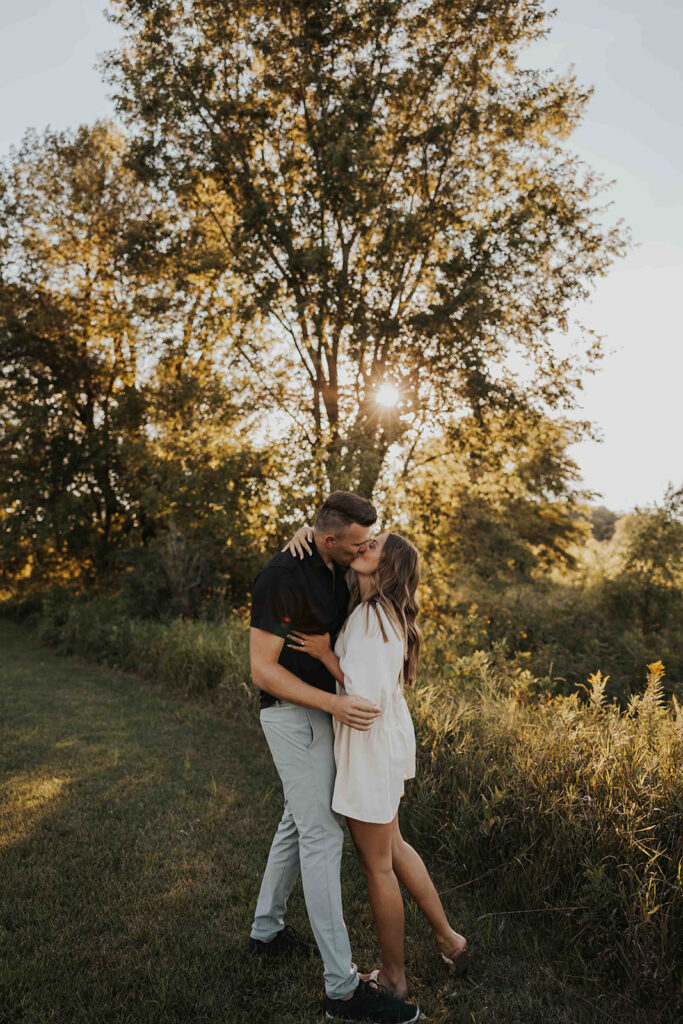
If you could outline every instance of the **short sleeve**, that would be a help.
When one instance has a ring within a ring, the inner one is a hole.
[[[286,573],[266,569],[258,575],[255,581],[252,594],[250,623],[252,627],[260,629],[284,638],[292,627],[299,603],[299,598],[293,589]]]

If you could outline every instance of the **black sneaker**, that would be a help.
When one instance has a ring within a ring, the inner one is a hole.
[[[283,929],[278,932],[273,939],[267,942],[250,937],[249,943],[250,951],[258,955],[275,956],[286,953],[297,953],[320,958],[320,953],[317,945],[307,942],[290,925],[285,925]]]
[[[325,998],[326,1018],[331,1019],[371,1022],[375,1024],[407,1024],[417,1020],[420,1014],[419,1007],[415,1004],[408,1003],[391,995],[386,988],[373,980],[367,981],[359,980],[359,984],[350,1000]]]

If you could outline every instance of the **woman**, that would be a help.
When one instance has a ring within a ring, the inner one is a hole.
[[[363,979],[374,979],[401,999],[408,995],[404,957],[404,910],[399,880],[414,899],[433,930],[442,957],[453,973],[463,973],[471,959],[464,937],[450,927],[437,892],[419,854],[401,837],[398,821],[398,808],[405,780],[415,776],[415,736],[402,685],[414,683],[422,634],[416,622],[418,609],[417,588],[420,576],[420,556],[412,543],[395,533],[387,532],[370,541],[364,553],[350,562],[350,613],[332,651],[329,636],[291,633],[287,643],[322,661],[337,680],[338,692],[354,693],[371,699],[382,707],[382,713],[368,731],[355,730],[335,722],[335,757],[337,773],[332,804],[333,811],[344,814],[368,884],[369,900],[382,952],[382,966]],[[311,530],[303,526],[286,547],[302,556],[313,536]]]

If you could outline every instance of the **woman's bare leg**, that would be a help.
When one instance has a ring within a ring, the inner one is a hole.
[[[405,972],[404,947],[404,911],[402,894],[392,866],[392,835],[397,819],[387,824],[369,823],[347,818],[349,829],[367,880],[369,900],[381,949],[383,962],[378,980],[400,998],[406,998],[408,991]]]
[[[445,914],[441,901],[422,859],[412,846],[405,841],[400,832],[397,815],[392,823],[391,853],[394,873],[416,903],[426,918],[432,929],[441,952],[450,958],[454,952],[467,944],[465,938],[452,929]]]

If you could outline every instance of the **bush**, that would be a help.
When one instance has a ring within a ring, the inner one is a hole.
[[[645,633],[638,616],[644,590],[623,578],[581,587],[544,580],[500,588],[461,581],[441,602],[432,604],[426,596],[427,631],[439,631],[441,648],[455,658],[478,649],[503,652],[504,656],[527,668],[543,690],[568,695],[597,668],[610,677],[608,692],[625,707],[631,693],[641,685],[643,666],[661,657],[668,669],[667,692],[683,697],[683,646],[679,624],[683,616],[683,595],[677,590],[651,587],[649,597],[655,629]]]
[[[33,614],[39,640],[66,655],[77,655],[137,674],[143,678],[162,685],[177,696],[210,696],[220,689],[229,689],[231,694],[255,703],[255,690],[250,681],[248,632],[238,619],[217,623],[177,619],[166,623],[132,618],[127,615],[124,595],[110,597],[102,595],[92,598],[61,590],[43,594],[39,613],[34,609]],[[16,619],[21,619],[24,610],[15,605],[2,608]]]
[[[439,677],[422,678],[408,696],[418,736],[419,760],[417,779],[408,786],[408,826],[422,848],[432,849],[443,863],[462,865],[486,894],[492,909],[553,912],[553,926],[570,942],[581,934],[585,950],[598,963],[655,991],[661,983],[671,983],[683,939],[683,842],[683,712],[678,702],[664,703],[661,662],[650,664],[644,693],[632,696],[625,711],[605,699],[606,680],[599,672],[590,677],[587,703],[579,695],[529,698],[529,677],[522,672],[511,677],[482,652],[468,656],[465,674],[456,666]]]

